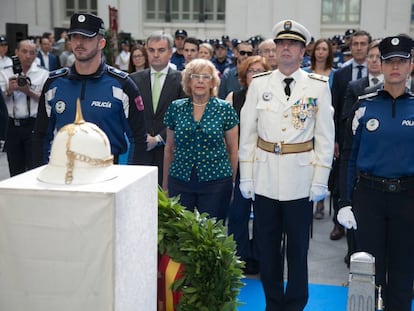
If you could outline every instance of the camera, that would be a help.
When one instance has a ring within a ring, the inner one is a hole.
[[[12,65],[14,74],[17,74],[17,82],[18,86],[23,87],[31,84],[30,78],[24,75],[22,72],[23,71],[21,65],[19,58],[16,56],[12,56]]]

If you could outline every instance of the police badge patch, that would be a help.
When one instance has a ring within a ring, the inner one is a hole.
[[[268,101],[270,101],[271,100],[273,96],[271,92],[264,92],[262,96],[263,100]]]
[[[374,131],[378,129],[379,125],[379,120],[377,119],[369,119],[366,124],[366,129],[369,131]]]
[[[59,114],[64,112],[66,107],[66,106],[65,102],[61,101],[57,101],[55,104],[55,109],[58,114],[59,112]]]

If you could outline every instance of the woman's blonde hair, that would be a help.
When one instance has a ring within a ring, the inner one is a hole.
[[[210,91],[210,96],[216,97],[218,93],[218,87],[220,83],[220,79],[217,73],[217,71],[213,63],[209,60],[197,58],[191,61],[190,63],[186,64],[185,68],[182,72],[182,84],[184,92],[190,97],[192,96],[192,91],[190,86],[191,74],[199,74],[202,70],[207,69],[208,73],[212,76],[212,84],[213,86]]]
[[[209,43],[203,42],[205,43],[200,44],[199,49],[199,50],[203,47],[207,49],[210,55],[210,57],[213,57],[214,55],[214,50],[213,46]]]

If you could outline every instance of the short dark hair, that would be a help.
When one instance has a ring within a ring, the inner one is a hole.
[[[199,44],[200,44],[199,40],[193,37],[188,37],[184,40],[184,44],[187,43],[193,44],[197,46],[197,51],[199,48]]]
[[[359,31],[354,32],[351,37],[350,44],[351,45],[352,45],[352,41],[354,37],[361,36],[367,36],[368,38],[368,43],[371,43],[372,39],[371,35],[366,31],[362,30],[357,30]]]

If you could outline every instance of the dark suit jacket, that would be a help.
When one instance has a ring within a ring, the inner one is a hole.
[[[332,104],[335,110],[334,116],[335,126],[335,141],[341,145],[343,138],[342,128],[341,123],[342,109],[344,105],[344,100],[347,86],[348,82],[352,80],[352,63],[338,70],[334,73],[331,91],[332,93]]]
[[[356,103],[358,99],[358,96],[365,94],[366,94],[366,90],[369,86],[369,78],[367,77],[363,77],[363,78],[349,82],[347,86],[344,99],[344,103],[342,109],[341,120],[348,118],[352,112],[352,108]]]
[[[152,136],[161,135],[161,136],[165,142],[166,136],[166,127],[164,123],[164,115],[171,102],[180,98],[187,97],[183,90],[181,83],[181,72],[173,69],[169,68],[165,81],[161,90],[159,102],[156,110],[154,113],[152,98],[150,69],[146,69],[142,71],[130,74],[130,76],[137,85],[140,91],[144,105],[146,120],[147,132]],[[158,165],[159,181],[160,185],[162,181],[163,157],[164,148],[161,145],[146,153],[146,165]]]
[[[59,58],[55,55],[51,53],[48,53],[49,65],[49,71],[53,71],[58,69],[61,67]],[[45,64],[44,60],[43,55],[40,50],[39,52],[38,50],[38,55],[37,55],[40,60],[40,65],[44,68],[45,68]]]

